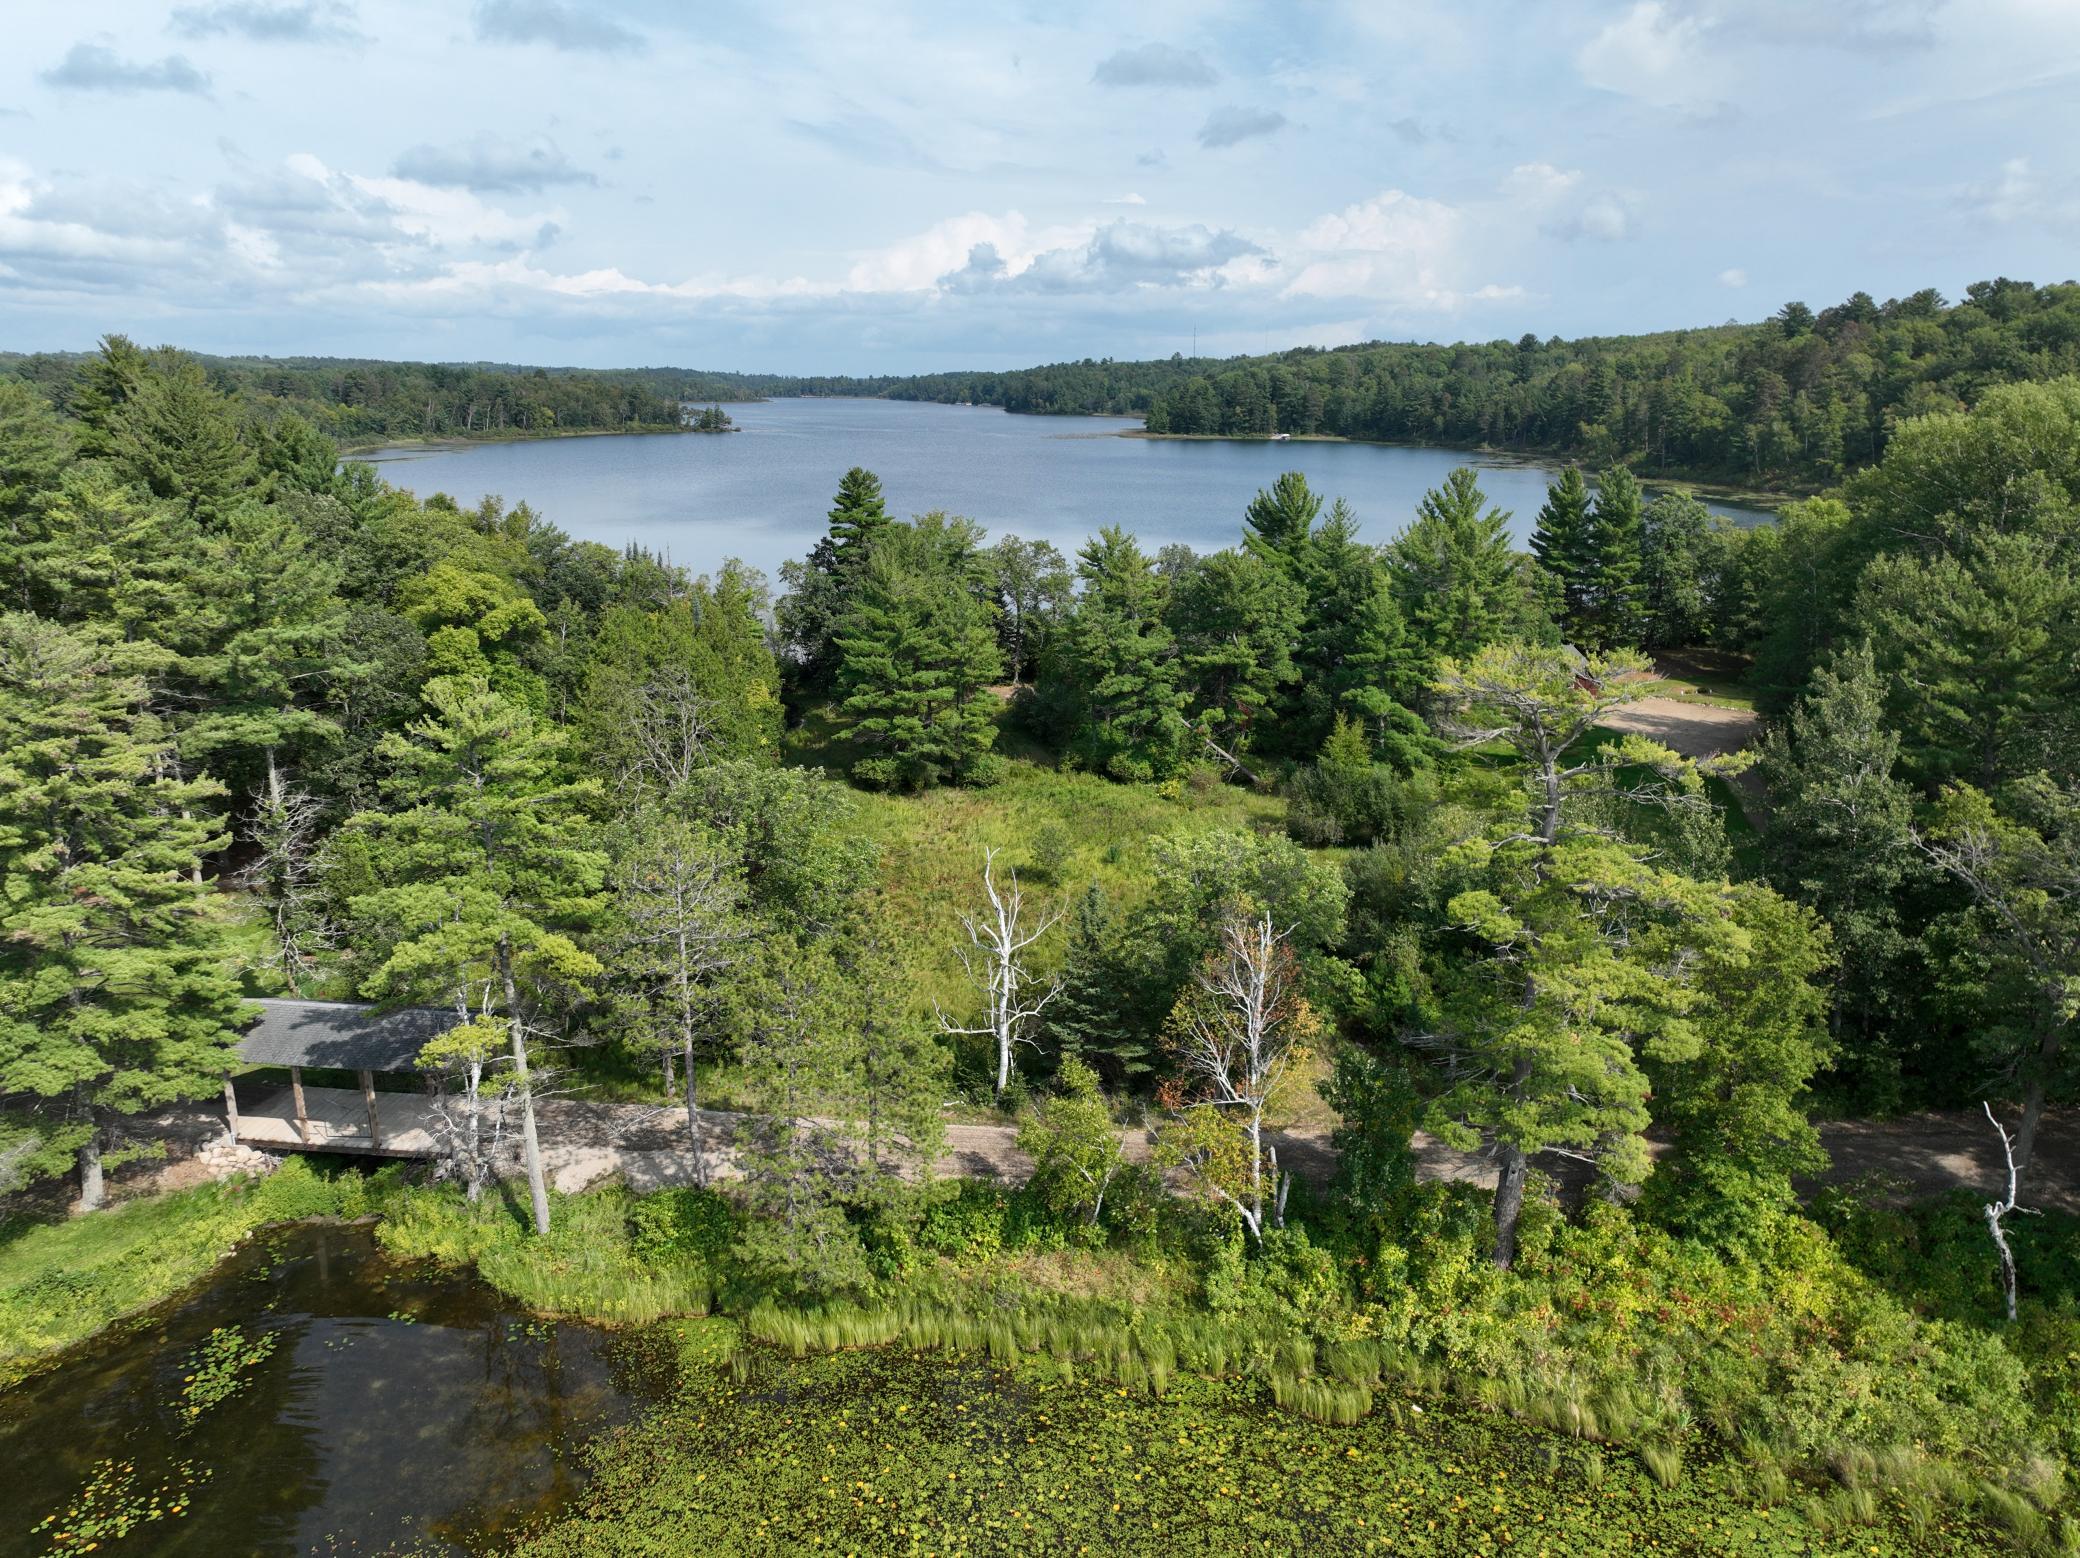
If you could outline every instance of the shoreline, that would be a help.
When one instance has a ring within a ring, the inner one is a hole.
[[[1112,436],[1159,441],[1273,443],[1328,443],[1383,448],[1419,449],[1467,454],[1493,466],[1512,465],[1549,468],[1557,464],[1583,463],[1557,451],[1521,451],[1403,439],[1371,439],[1324,433],[1279,435],[1261,434],[1202,434],[1151,432],[1144,429],[1124,430]],[[1693,494],[1772,511],[1818,493],[1821,489],[1803,492],[1755,488],[1735,483],[1702,478],[1658,474],[1634,468],[1635,475],[1643,485],[1662,490]],[[1053,413],[1024,413],[1043,417]]]
[[[481,445],[524,442],[545,442],[590,437],[635,436],[667,436],[694,432],[693,428],[646,425],[633,427],[535,430],[512,430],[480,435],[404,435],[338,444],[338,452],[343,459],[385,450],[422,450],[430,452],[464,449]]]

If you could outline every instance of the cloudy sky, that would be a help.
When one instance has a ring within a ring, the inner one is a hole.
[[[2080,236],[2080,3],[2055,0],[1311,0],[1285,4],[685,4],[678,0],[9,0],[0,70],[0,349],[82,348],[108,329],[212,351],[871,372],[1171,353],[1267,350],[1302,343],[1597,333],[1761,317],[1795,296],[1819,307],[1861,287],[1881,297],[1993,275],[2063,280]]]

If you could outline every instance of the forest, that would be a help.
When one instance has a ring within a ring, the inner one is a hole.
[[[213,390],[236,399],[265,421],[291,414],[349,448],[402,439],[460,439],[584,432],[670,431],[680,428],[682,402],[740,400],[814,392],[815,381],[791,377],[672,369],[583,369],[321,358],[214,357],[159,351],[159,367],[200,372]],[[86,358],[74,353],[0,354],[0,373],[37,386],[54,403],[68,408]],[[145,356],[124,337],[111,337],[108,349],[130,356]],[[855,393],[873,393],[876,381],[862,381]]]
[[[1047,1362],[1141,1401],[1180,1379],[1238,1382],[1287,1415],[1334,1426],[1447,1404],[1637,1458],[1626,1500],[1710,1478],[1716,1519],[1787,1511],[1809,1539],[1898,1552],[2073,1551],[2080,1531],[2065,1481],[2080,1444],[2080,1242],[2040,1143],[2073,1097],[2080,990],[2080,379],[2070,377],[2080,292],[1992,283],[1952,309],[1931,295],[1680,336],[1466,348],[1365,347],[1192,373],[1168,364],[931,389],[1006,402],[1055,382],[1166,419],[1257,404],[1328,430],[1581,452],[1547,494],[1528,553],[1463,468],[1376,548],[1343,503],[1287,474],[1238,513],[1236,545],[1204,556],[1105,527],[1071,557],[949,514],[891,515],[871,471],[836,473],[827,535],[774,582],[727,561],[705,574],[569,538],[530,508],[420,500],[339,459],[336,441],[420,417],[441,369],[210,362],[113,338],[87,360],[17,359],[0,386],[0,1169],[19,1212],[0,1247],[0,1362],[140,1302],[106,1200],[153,1153],[152,1112],[217,1093],[253,997],[282,993],[444,1009],[458,1020],[418,1058],[446,1122],[431,1185],[278,1172],[243,1213],[381,1210],[396,1248],[467,1261],[538,1306],[631,1321],[712,1312],[797,1356],[888,1342]],[[1980,1108],[2014,1166],[2004,1203],[1829,1182],[1816,1119]],[[650,1196],[553,1194],[535,1150],[537,1106],[551,1095],[645,1098],[680,1121],[694,1184]],[[700,1506],[683,1418],[614,1441],[584,1521],[537,1550],[611,1552]],[[1758,749],[1687,756],[1620,718],[1663,688],[1653,657],[1704,650],[1766,718]],[[683,397],[693,379],[458,372],[439,413],[619,417]],[[1633,464],[1829,483],[1769,527],[1736,530],[1681,493],[1643,494]],[[956,1123],[1005,1125],[1035,1169],[1016,1187],[928,1173]],[[192,1201],[149,1226],[203,1263],[225,1248],[228,1203]],[[1417,1135],[1489,1165],[1491,1185],[1419,1174]],[[51,1186],[94,1215],[49,1216]],[[1310,1128],[1334,1167],[1306,1172]]]
[[[1880,304],[1863,292],[1818,311],[1794,301],[1766,321],[1634,336],[1431,345],[1378,343],[1219,360],[1065,363],[1013,372],[932,374],[896,383],[880,392],[898,398],[999,404],[1013,412],[1144,414],[1150,433],[1210,436],[1323,435],[1560,455],[1600,464],[1621,461],[1640,471],[1796,491],[1814,491],[1879,458],[1901,420],[1973,405],[1991,385],[2051,378],[2080,370],[2080,289],[2069,282],[2044,286],[2002,279],[1971,284],[1953,305],[1932,288]]]

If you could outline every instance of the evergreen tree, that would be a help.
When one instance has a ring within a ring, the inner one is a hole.
[[[1577,640],[1585,639],[1593,616],[1595,577],[1597,560],[1589,491],[1579,468],[1571,463],[1548,489],[1547,500],[1541,508],[1530,544],[1538,563],[1558,582],[1563,603],[1562,620],[1566,631]],[[1590,640],[1585,647],[1602,647]]]
[[[347,823],[333,867],[350,885],[349,918],[373,965],[361,984],[369,998],[454,1005],[457,992],[487,985],[504,1024],[522,1117],[522,1146],[537,1233],[548,1231],[549,1209],[535,1128],[530,1043],[546,1006],[601,973],[599,961],[574,938],[600,914],[606,862],[587,816],[600,791],[596,781],[566,782],[566,737],[478,677],[437,677],[424,689],[428,715],[381,745],[393,769],[384,787],[391,811],[361,813]]]
[[[1606,714],[1643,695],[1638,654],[1591,657],[1584,667],[1558,649],[1502,643],[1444,668],[1440,684],[1447,730],[1467,745],[1506,740],[1519,754],[1526,807],[1466,846],[1467,864],[1479,863],[1484,881],[1450,900],[1448,916],[1483,948],[1483,956],[1439,970],[1444,1022],[1417,1042],[1443,1054],[1449,1085],[1432,1106],[1434,1128],[1464,1148],[1492,1136],[1500,1159],[1494,1206],[1496,1266],[1511,1266],[1531,1155],[1553,1147],[1593,1157],[1609,1182],[1635,1185],[1648,1171],[1645,1061],[1675,1066],[1696,1060],[1702,1039],[1692,1017],[1698,997],[1677,971],[1695,966],[1714,941],[1732,937],[1721,885],[1694,882],[1654,863],[1654,851],[1613,837],[1598,808],[1622,766],[1651,767],[1676,777],[1693,802],[1702,788],[1692,765],[1641,737],[1588,753],[1582,748]]]
[[[1909,843],[1912,795],[1894,774],[1900,738],[1886,724],[1882,687],[1867,643],[1845,652],[1816,672],[1810,693],[1766,738],[1761,766],[1773,811],[1763,843],[1769,878],[1781,893],[1819,912],[1832,929],[1837,958],[1830,1021],[1858,1084],[1881,1103],[1898,1103],[1900,1051],[1890,1035],[1908,1006],[1912,981],[1902,978],[1910,948],[1900,920],[1897,896],[1914,869]]]
[[[1461,467],[1451,472],[1443,486],[1424,495],[1414,522],[1387,550],[1396,592],[1416,641],[1432,660],[1464,657],[1495,641],[1525,631],[1532,607],[1508,533],[1508,514],[1488,507],[1472,470]]]
[[[1299,471],[1281,474],[1269,490],[1259,490],[1245,510],[1244,549],[1294,577],[1304,568],[1322,502]]]
[[[1275,724],[1282,690],[1299,676],[1290,650],[1299,633],[1305,604],[1300,585],[1281,569],[1246,551],[1217,553],[1195,569],[1171,595],[1167,613],[1178,651],[1188,710],[1202,742],[1237,766],[1261,744],[1263,730]]]
[[[853,763],[854,778],[882,787],[921,789],[940,782],[987,783],[995,776],[991,757],[998,701],[989,689],[1002,673],[991,604],[981,595],[976,565],[976,530],[966,522],[935,514],[881,532],[861,574],[854,603],[836,631],[842,706],[856,736],[874,754]]]
[[[1642,581],[1642,515],[1640,487],[1628,468],[1621,465],[1606,469],[1600,480],[1589,524],[1587,588],[1592,602],[1588,630],[1596,648],[1639,647],[1646,629]]]
[[[1307,605],[1294,657],[1298,678],[1289,695],[1292,705],[1280,743],[1287,751],[1306,752],[1319,747],[1336,721],[1346,717],[1360,724],[1376,756],[1406,772],[1427,759],[1429,743],[1424,725],[1414,711],[1433,675],[1426,656],[1412,639],[1393,591],[1389,571],[1376,550],[1356,540],[1357,519],[1340,499],[1314,535],[1303,580]]]
[[[1086,1061],[1115,1087],[1134,1086],[1152,1070],[1153,1047],[1145,1030],[1128,1015],[1133,976],[1122,946],[1124,933],[1101,888],[1092,883],[1078,902],[1071,920],[1069,938],[1057,980],[1057,992],[1043,1015],[1045,1038],[1060,1058]]]
[[[111,334],[101,339],[98,352],[81,365],[65,398],[65,408],[79,427],[79,445],[82,455],[106,456],[115,452],[118,427],[123,411],[148,369],[148,356],[124,335]]]
[[[201,641],[179,661],[178,677],[193,712],[180,719],[182,756],[192,763],[207,764],[243,790],[256,789],[274,754],[298,764],[336,738],[339,727],[325,706],[330,682],[356,674],[341,639],[348,607],[339,594],[340,570],[315,552],[302,530],[277,510],[246,503],[230,513],[205,545],[199,607],[207,615]]]
[[[828,515],[830,536],[835,548],[837,569],[843,571],[859,567],[871,549],[874,538],[893,522],[887,514],[879,478],[861,467],[852,467],[842,478],[833,508]]]
[[[1079,703],[1071,750],[1085,765],[1119,779],[1142,780],[1169,776],[1182,764],[1189,727],[1181,711],[1189,694],[1179,689],[1174,641],[1163,623],[1163,589],[1133,538],[1117,527],[1107,527],[1080,551],[1078,572],[1085,588],[1064,635],[1064,678]]]
[[[733,1254],[745,1267],[781,1290],[818,1298],[864,1287],[869,1277],[863,1245],[845,1210],[861,1195],[859,1155],[841,1126],[825,1122],[849,1112],[859,1056],[859,1014],[830,941],[782,932],[770,938],[744,976],[733,982],[732,1004],[747,1111],[740,1119],[736,1153],[747,1216]]]
[[[14,573],[5,560],[40,530],[38,511],[55,491],[72,454],[72,433],[27,385],[0,380],[0,571],[11,577]],[[7,604],[26,610],[32,603],[19,595]]]
[[[110,452],[124,472],[207,525],[220,521],[234,502],[257,484],[260,469],[251,449],[242,440],[234,402],[210,386],[200,363],[182,353],[150,364],[134,381],[109,430]]]
[[[206,778],[180,777],[167,732],[149,711],[143,682],[119,672],[94,640],[24,613],[0,617],[0,1093],[28,1114],[41,1142],[32,1167],[47,1170],[78,1153],[83,1207],[102,1203],[101,1152],[111,1116],[214,1093],[229,1070],[244,1010],[226,967],[225,931],[197,869],[202,858],[224,846],[221,787]]]

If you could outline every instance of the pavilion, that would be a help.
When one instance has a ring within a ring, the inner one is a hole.
[[[251,1066],[287,1069],[288,1085],[261,1089],[250,1075],[244,1078],[245,1100],[228,1074],[223,1085],[227,1125],[235,1142],[264,1148],[413,1157],[426,1157],[436,1152],[432,1100],[424,1093],[377,1093],[374,1074],[413,1072],[424,1045],[459,1022],[455,1012],[414,1006],[384,1011],[359,1003],[282,999],[254,1000],[262,1014],[237,1045],[237,1057]],[[360,1087],[305,1086],[305,1070],[355,1073]]]

